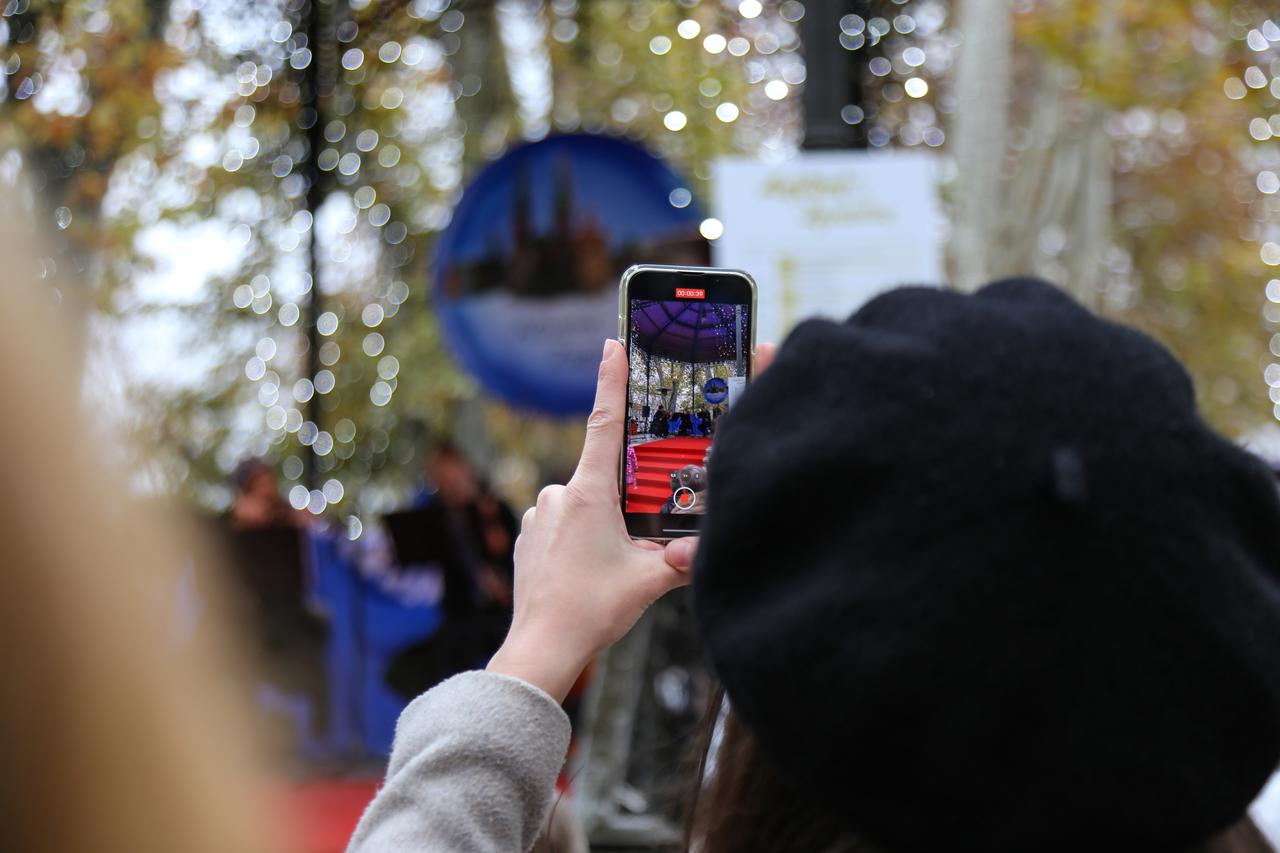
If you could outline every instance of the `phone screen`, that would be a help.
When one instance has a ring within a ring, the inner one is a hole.
[[[754,292],[750,279],[742,273],[720,270],[692,271],[648,270],[632,274],[625,289],[622,325],[630,361],[625,454],[623,462],[623,509],[632,535],[660,538],[693,534],[708,506],[707,464],[713,451],[717,424],[746,388],[752,364]]]

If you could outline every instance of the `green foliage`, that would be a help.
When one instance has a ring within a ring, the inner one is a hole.
[[[111,281],[90,274],[92,256],[128,251],[134,232],[114,222],[104,222],[100,214],[115,164],[145,144],[147,129],[155,124],[160,108],[153,93],[157,76],[180,59],[161,36],[169,4],[155,0],[119,0],[110,4],[45,0],[11,0],[0,19],[0,67],[5,71],[0,108],[0,148],[19,152],[27,168],[25,178],[33,192],[35,214],[54,236],[54,255],[46,264],[70,305],[87,310],[95,299],[109,298],[93,289]]]
[[[339,482],[344,496],[327,510],[337,518],[379,511],[402,499],[417,479],[422,445],[432,435],[454,435],[479,456],[512,499],[529,500],[542,482],[567,475],[581,442],[581,425],[517,412],[483,396],[447,353],[434,312],[428,262],[465,180],[512,145],[554,132],[607,132],[632,137],[674,163],[703,196],[712,159],[725,154],[787,153],[801,141],[798,3],[768,2],[755,20],[713,0],[558,0],[550,3],[426,0],[149,0],[6,0],[0,20],[0,148],[19,152],[40,219],[61,239],[61,287],[83,292],[96,320],[107,327],[156,315],[186,332],[200,382],[134,381],[121,402],[147,483],[215,506],[226,501],[226,473],[244,454],[260,454],[278,463],[290,486],[298,483],[309,446],[318,447],[315,484]],[[1266,273],[1257,253],[1280,198],[1253,185],[1260,168],[1277,169],[1274,142],[1250,140],[1249,121],[1277,114],[1277,86],[1242,85],[1251,67],[1276,78],[1277,46],[1254,50],[1245,35],[1266,19],[1259,0],[1140,2],[1029,0],[1018,4],[1020,83],[1034,81],[1049,66],[1067,72],[1075,105],[1103,105],[1115,151],[1115,230],[1101,306],[1154,332],[1190,364],[1212,420],[1238,433],[1269,419],[1263,382],[1270,317],[1260,317]],[[877,0],[847,34],[849,49],[892,59],[888,72],[866,75],[866,121],[879,132],[872,144],[943,145],[953,37],[942,2]],[[138,285],[153,263],[138,237],[168,223],[179,236],[214,222],[227,237],[228,268],[192,297],[162,300]],[[307,347],[313,240],[320,326],[315,354]],[[913,75],[929,79],[927,96],[903,94]],[[905,48],[927,47],[929,62],[905,62]],[[766,96],[765,83],[783,81],[783,98]],[[1024,84],[1020,112],[1037,90]]]
[[[1263,317],[1265,282],[1276,275],[1260,261],[1259,249],[1268,225],[1280,215],[1280,197],[1261,194],[1254,180],[1263,165],[1278,166],[1274,143],[1249,138],[1250,119],[1280,112],[1280,83],[1251,87],[1242,82],[1248,68],[1265,69],[1271,81],[1280,76],[1280,44],[1259,52],[1245,36],[1267,20],[1267,3],[1227,0],[1146,3],[1087,0],[1031,3],[1018,19],[1020,43],[1030,69],[1052,60],[1073,71],[1079,101],[1101,102],[1110,110],[1107,127],[1115,146],[1115,247],[1108,261],[1113,281],[1103,305],[1124,320],[1142,326],[1171,347],[1192,371],[1209,419],[1232,434],[1241,434],[1269,420],[1268,388],[1261,380],[1264,367],[1273,359],[1266,344],[1273,324]]]

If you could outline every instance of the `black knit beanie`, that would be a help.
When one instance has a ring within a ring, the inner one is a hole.
[[[707,650],[735,708],[777,769],[887,851],[1179,851],[1204,841],[1241,817],[1280,759],[1280,500],[1267,466],[1218,435],[1198,417],[1189,376],[1167,350],[1137,331],[1095,317],[1060,291],[1034,280],[1008,280],[971,295],[912,287],[877,297],[843,323],[814,320],[799,326],[719,428],[709,473],[711,496],[694,574],[695,604]]]

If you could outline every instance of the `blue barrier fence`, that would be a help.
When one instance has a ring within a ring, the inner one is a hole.
[[[430,636],[442,623],[439,605],[412,600],[358,570],[356,553],[347,542],[323,532],[309,532],[308,537],[312,568],[314,602],[328,615],[329,631],[327,658],[330,726],[325,749],[341,756],[360,752],[379,757],[389,754],[397,718],[408,702],[384,684],[386,668],[399,651]]]

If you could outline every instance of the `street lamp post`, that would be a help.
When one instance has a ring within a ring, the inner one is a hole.
[[[841,20],[848,15],[861,15],[865,21],[870,17],[870,3],[865,0],[805,0],[805,16],[801,19],[801,32],[806,68],[803,100],[805,129],[803,147],[807,150],[863,148],[867,147],[866,122],[848,123],[842,113],[847,106],[864,107],[862,82],[869,51],[867,47],[849,51],[841,42]]]

